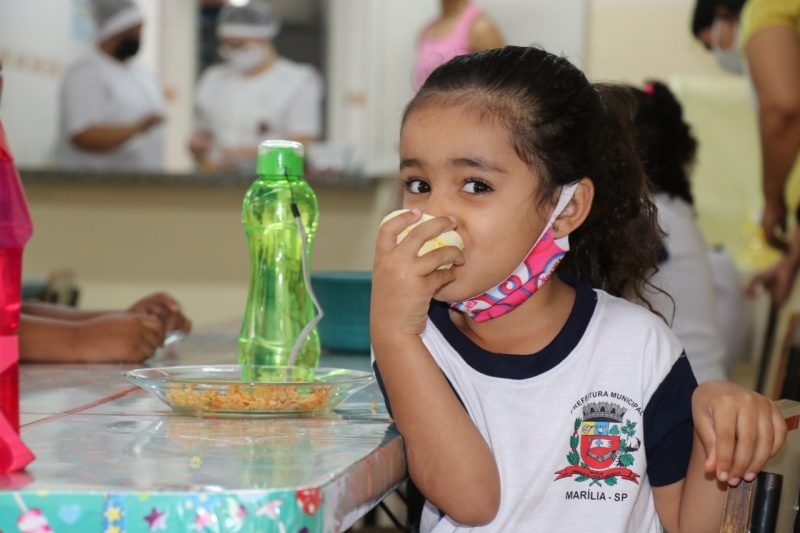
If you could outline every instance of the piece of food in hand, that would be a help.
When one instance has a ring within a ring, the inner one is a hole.
[[[425,242],[417,253],[418,258],[436,249],[446,246],[454,246],[463,251],[464,245],[462,238],[455,230],[449,230]],[[397,240],[398,245],[417,225],[434,218],[433,216],[423,213],[420,219],[406,228],[398,235]],[[380,225],[397,216],[411,210],[405,209],[394,211],[383,218]],[[453,267],[453,262],[441,265],[438,269],[445,269]]]

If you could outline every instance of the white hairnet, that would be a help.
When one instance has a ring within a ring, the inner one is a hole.
[[[250,0],[242,5],[226,5],[219,13],[217,24],[217,34],[219,38],[266,39],[272,39],[279,33],[281,23],[271,8],[266,2],[259,0]]]
[[[92,0],[91,6],[91,10],[96,29],[95,38],[96,42],[101,42],[143,22],[143,18],[142,13],[136,3],[132,0]]]

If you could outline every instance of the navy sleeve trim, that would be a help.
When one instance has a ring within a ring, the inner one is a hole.
[[[379,371],[376,362],[373,362],[372,365],[373,372],[382,395],[384,399],[384,402],[388,412],[389,416],[393,416],[389,400]]]
[[[597,302],[597,294],[588,283],[581,281],[566,274],[559,274],[560,278],[575,288],[575,301],[566,322],[555,338],[545,347],[535,354],[523,355],[513,355],[489,352],[476,344],[460,330],[450,319],[449,306],[441,302],[433,301],[429,309],[429,318],[452,347],[470,367],[485,375],[494,377],[519,380],[526,379],[545,373],[554,368],[570,355],[582,338],[593,316]]]
[[[691,453],[693,436],[693,426],[691,404],[692,395],[697,385],[696,381],[687,358],[684,352],[676,362],[650,399],[643,414],[643,427],[646,457],[648,466],[647,473],[651,486],[656,487],[669,485],[685,478]]]
[[[382,395],[384,399],[384,401],[387,411],[390,416],[393,416],[389,400],[377,365],[377,362],[373,362],[372,365],[373,372]],[[450,381],[443,372],[443,374],[449,385],[453,393],[456,397],[461,405],[466,410],[465,404],[464,403]]]

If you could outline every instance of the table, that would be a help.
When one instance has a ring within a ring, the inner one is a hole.
[[[345,530],[405,480],[406,466],[402,440],[387,414],[375,382],[353,395],[329,415],[301,418],[205,418],[174,415],[161,401],[123,379],[122,372],[135,366],[113,365],[24,365],[21,369],[21,410],[22,438],[38,457],[25,472],[0,478],[0,528],[1,532],[47,533],[51,529],[33,527],[37,523],[47,523],[55,533],[182,531],[215,532],[326,532]],[[235,362],[236,337],[230,334],[194,334],[148,360],[148,366]],[[368,369],[369,357],[363,354],[323,354],[321,366]],[[22,516],[30,522],[17,525]]]

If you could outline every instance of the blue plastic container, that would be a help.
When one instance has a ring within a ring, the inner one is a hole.
[[[322,347],[327,350],[338,352],[370,353],[369,318],[371,287],[371,272],[314,272],[311,277],[313,289],[325,314],[318,327]]]

